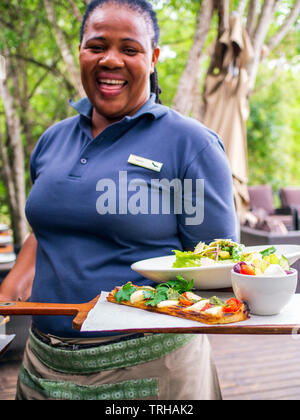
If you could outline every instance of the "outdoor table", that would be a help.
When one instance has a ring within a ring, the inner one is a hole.
[[[226,325],[207,325],[191,321],[189,326],[182,321],[189,321],[181,318],[171,317],[168,315],[154,314],[156,316],[163,316],[169,325],[175,323],[174,327],[163,327],[155,325],[146,328],[142,327],[113,328],[110,331],[125,333],[162,333],[207,334],[251,334],[260,335],[265,334],[269,335],[280,334],[300,334],[300,294],[296,294],[288,307],[296,312],[290,315],[287,309],[284,316],[270,317],[266,316],[262,317],[256,317],[250,314],[250,320]],[[81,330],[83,325],[94,309],[100,308],[97,317],[101,320],[101,312],[104,318],[105,306],[99,306],[100,299],[100,295],[90,302],[81,304],[66,304],[44,303],[18,302],[0,302],[0,315],[67,315],[75,317],[73,320],[73,328],[77,330]],[[108,311],[127,310],[130,309],[124,305],[120,305],[112,304],[108,302],[110,306]],[[153,315],[153,313],[139,309],[131,308],[131,310],[139,311],[139,317],[135,313],[133,318],[138,318]],[[221,298],[225,299],[233,295],[231,293],[221,294],[217,291],[214,292]],[[115,322],[115,316],[109,313],[107,320],[107,325],[112,322]],[[104,330],[100,328],[93,331],[109,331],[107,327]],[[283,323],[284,319],[291,319],[292,322]],[[129,320],[126,315],[123,319]],[[130,321],[126,324],[130,326]]]

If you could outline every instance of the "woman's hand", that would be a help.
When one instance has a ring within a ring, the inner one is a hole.
[[[35,267],[37,243],[36,239],[33,233],[31,233],[24,243],[14,266],[0,286],[0,301],[24,301],[28,300],[31,294],[32,285],[35,273]]]

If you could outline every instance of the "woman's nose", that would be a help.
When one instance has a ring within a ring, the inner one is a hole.
[[[112,49],[110,49],[103,55],[99,61],[99,65],[102,65],[111,68],[121,67],[125,64],[124,63],[120,54],[120,53]]]

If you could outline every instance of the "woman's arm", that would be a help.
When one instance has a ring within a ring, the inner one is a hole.
[[[31,294],[32,285],[35,273],[36,252],[37,246],[37,240],[32,232],[26,240],[23,245],[13,268],[0,285],[0,301],[27,301]]]

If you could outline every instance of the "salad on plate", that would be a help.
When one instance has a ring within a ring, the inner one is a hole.
[[[203,267],[213,266],[223,264],[234,264],[234,271],[243,274],[264,275],[269,276],[289,274],[290,266],[288,259],[284,255],[278,254],[274,246],[269,247],[261,251],[247,251],[246,247],[242,244],[237,243],[229,239],[218,239],[208,244],[201,242],[195,247],[194,251],[184,251],[174,250],[176,258],[172,268]]]
[[[218,264],[228,264],[241,261],[245,251],[245,247],[243,244],[239,244],[229,239],[218,239],[208,244],[208,245],[200,241],[193,251],[186,251],[174,250],[176,258],[172,268],[201,267],[210,266]]]

